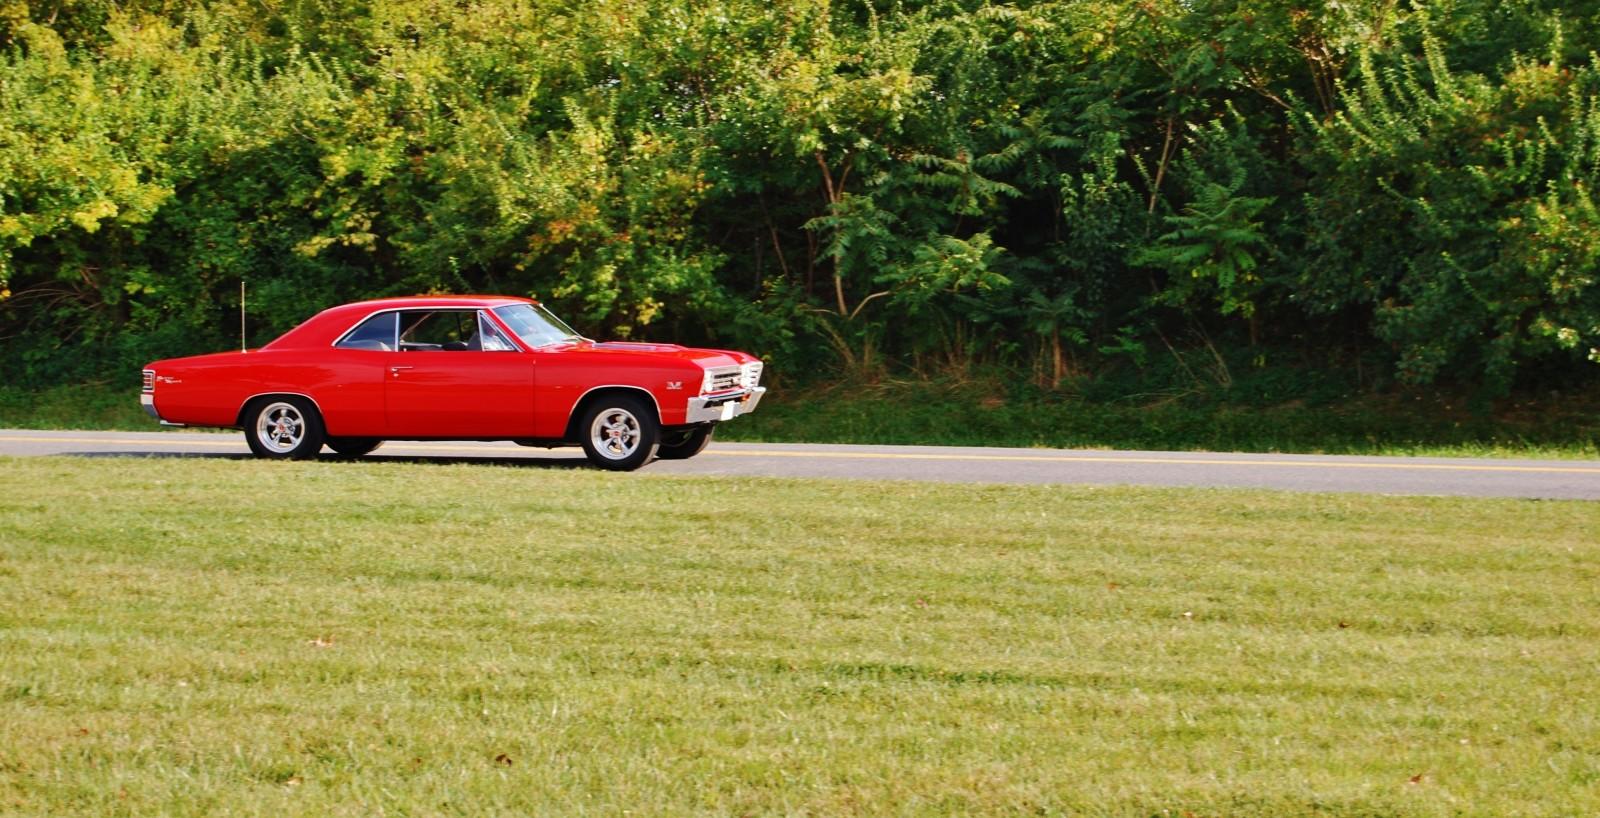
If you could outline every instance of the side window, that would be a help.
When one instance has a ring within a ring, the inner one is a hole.
[[[480,311],[478,315],[480,346],[483,351],[516,351],[516,347],[503,334],[485,312]]]
[[[404,352],[435,351],[464,351],[481,349],[477,310],[437,310],[433,311],[411,311],[400,313],[399,349]]]
[[[396,341],[397,314],[393,312],[387,312],[370,317],[337,343],[337,348],[377,351],[394,351]]]

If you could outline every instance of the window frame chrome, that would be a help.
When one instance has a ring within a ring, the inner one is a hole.
[[[498,320],[498,316],[493,316],[493,308],[473,306],[451,306],[427,307],[408,306],[383,308],[364,315],[347,328],[329,347],[358,352],[382,352],[378,350],[368,350],[345,348],[340,346],[351,334],[369,320],[386,313],[455,311],[460,312],[473,311],[479,313],[480,321],[485,314],[489,315],[492,325],[501,336],[512,343],[513,348],[509,350],[475,350],[491,352],[522,352],[529,351],[519,338]],[[401,351],[399,344],[400,326],[397,316],[395,323],[394,352]]]

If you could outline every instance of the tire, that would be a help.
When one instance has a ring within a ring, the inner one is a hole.
[[[322,447],[325,437],[323,422],[315,406],[306,398],[295,396],[261,398],[253,402],[244,414],[244,431],[249,447],[256,456],[271,459],[291,459],[300,460],[314,458]]]
[[[328,448],[340,457],[351,458],[356,458],[366,455],[382,445],[383,441],[379,438],[363,437],[350,437],[328,436],[325,442]]]
[[[602,396],[590,404],[582,417],[578,430],[582,446],[591,464],[599,468],[616,471],[630,471],[641,467],[655,456],[660,438],[660,427],[652,406],[636,397],[620,393]]]
[[[663,460],[681,460],[691,458],[703,451],[713,437],[714,425],[709,424],[686,429],[662,433],[662,441],[655,456]]]

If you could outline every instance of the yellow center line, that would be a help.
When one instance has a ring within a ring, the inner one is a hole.
[[[1053,464],[1081,463],[1192,466],[1251,466],[1289,468],[1409,470],[1518,473],[1578,474],[1600,474],[1600,466],[1550,466],[1392,462],[1372,462],[1329,460],[1284,460],[1075,455],[1022,455],[813,451],[735,450],[710,448],[701,456],[868,460],[1002,462]],[[128,438],[0,435],[0,441],[17,442],[160,446],[197,446],[244,450],[243,442],[235,437],[203,435],[174,435],[170,437]],[[384,452],[400,450],[485,455],[508,451],[485,446],[473,447],[444,443],[394,442],[385,447]]]

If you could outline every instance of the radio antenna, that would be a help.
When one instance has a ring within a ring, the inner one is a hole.
[[[246,285],[244,279],[241,277],[240,288],[240,324],[241,352],[247,352],[246,333]]]

